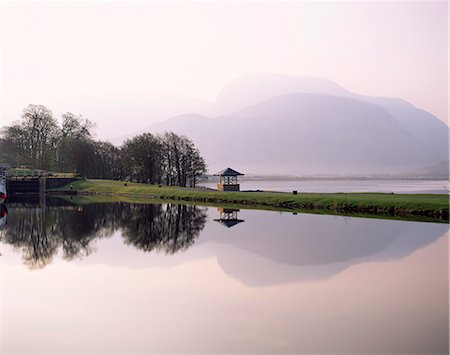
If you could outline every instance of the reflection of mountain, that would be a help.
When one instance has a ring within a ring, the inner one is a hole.
[[[249,285],[258,286],[304,280],[315,280],[328,278],[355,264],[372,261],[401,258],[433,242],[443,235],[447,229],[447,225],[424,223],[324,216],[301,215],[290,219],[283,216],[265,214],[267,215],[256,219],[245,218],[249,222],[242,226],[238,235],[227,235],[223,233],[215,238],[213,248],[219,263],[226,273]],[[278,230],[281,224],[283,227],[282,231]]]
[[[350,266],[365,262],[402,258],[435,241],[447,231],[447,225],[441,224],[303,214],[295,214],[245,210],[238,212],[247,223],[240,223],[234,228],[225,228],[219,223],[207,222],[207,209],[189,205],[161,205],[155,204],[141,205],[117,203],[113,204],[98,204],[55,206],[29,208],[14,206],[10,209],[10,218],[7,228],[1,232],[3,241],[21,251],[25,262],[32,267],[41,267],[47,265],[58,251],[62,250],[64,258],[69,260],[91,254],[95,240],[103,240],[94,244],[99,247],[98,252],[84,259],[83,263],[101,263],[110,266],[132,267],[136,268],[176,266],[192,260],[214,256],[225,273],[248,285],[260,286],[290,282],[322,279],[332,277]],[[212,219],[217,216],[218,211],[214,208],[209,210]],[[149,255],[136,250],[153,253]],[[107,238],[113,235],[118,238]],[[132,248],[124,247],[124,243]]]

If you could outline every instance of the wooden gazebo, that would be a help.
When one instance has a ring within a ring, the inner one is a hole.
[[[240,190],[240,186],[238,182],[238,176],[243,176],[244,174],[238,172],[228,167],[228,168],[225,169],[213,175],[220,177],[220,181],[217,185],[217,190],[220,191],[238,191]]]

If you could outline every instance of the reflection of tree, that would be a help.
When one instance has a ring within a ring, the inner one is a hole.
[[[167,222],[162,224],[165,229],[162,234],[164,249],[168,254],[173,254],[179,250],[184,250],[190,247],[203,229],[206,222],[207,216],[206,209],[190,205],[179,205],[173,204],[167,206],[164,216]]]
[[[24,262],[32,268],[42,268],[51,262],[53,257],[61,247],[65,259],[70,260],[74,258],[89,255],[92,250],[91,244],[94,239],[110,236],[117,228],[118,223],[113,213],[117,216],[117,206],[93,204],[81,207],[54,207],[42,208],[38,207],[28,208],[19,207],[14,209],[13,218],[9,219],[7,228],[3,232],[3,241],[22,251]],[[101,215],[107,215],[107,218],[102,218]]]
[[[55,254],[61,251],[64,259],[69,260],[89,255],[93,250],[93,243],[95,239],[110,237],[118,228],[122,229],[126,244],[132,245],[145,251],[162,250],[169,254],[185,249],[194,243],[195,239],[204,227],[206,220],[206,210],[195,206],[179,205],[139,205],[116,203],[112,204],[90,204],[78,206],[28,207],[12,207],[7,227],[0,232],[3,242],[7,243],[20,250],[23,255],[24,262],[32,268],[42,268],[51,262]]]
[[[168,204],[165,209],[160,205],[128,205],[124,215],[122,227],[125,240],[127,245],[132,245],[147,252],[154,250],[162,250],[168,254],[173,254],[181,250],[186,249],[194,243],[195,239],[204,227],[207,215],[205,209],[190,205],[186,205]]]
[[[23,258],[26,264],[33,268],[37,268],[42,267],[51,262],[53,256],[56,252],[58,247],[58,240],[52,237],[52,230],[46,226],[51,225],[50,220],[55,216],[49,216],[43,208],[19,208],[14,211],[14,217],[9,220],[7,229],[3,231],[2,241],[12,245],[17,248],[22,250],[23,254]]]
[[[84,206],[74,208],[61,214],[57,234],[61,236],[61,242],[64,256],[67,260],[71,260],[77,257],[86,256],[92,252],[91,242],[98,238],[110,237],[118,228],[120,224],[120,205],[112,204],[89,204]]]

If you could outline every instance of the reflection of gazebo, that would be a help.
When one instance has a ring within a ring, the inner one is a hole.
[[[220,191],[238,191],[240,190],[240,186],[238,183],[238,176],[243,176],[244,174],[238,172],[228,167],[228,168],[225,169],[213,175],[218,176],[220,176],[220,181],[218,185],[217,183],[217,190]]]
[[[240,219],[238,219],[238,215],[239,209],[234,209],[220,208],[218,209],[219,213],[219,219],[214,219],[214,221],[218,222],[224,225],[228,228],[230,228],[242,222],[244,222],[244,220]]]

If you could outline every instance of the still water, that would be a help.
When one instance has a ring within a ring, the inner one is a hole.
[[[182,352],[365,353],[448,354],[448,225],[442,224],[247,210],[227,210],[188,205],[72,203],[60,200],[48,200],[46,204],[13,204],[8,206],[7,223],[1,227],[1,353],[111,353]]]
[[[421,194],[448,194],[450,185],[448,181],[444,180],[242,180],[240,182],[241,190],[255,190],[272,191],[289,192],[295,190],[302,192],[335,193],[344,192],[371,192]],[[210,188],[216,188],[217,181],[206,182],[200,185]]]

